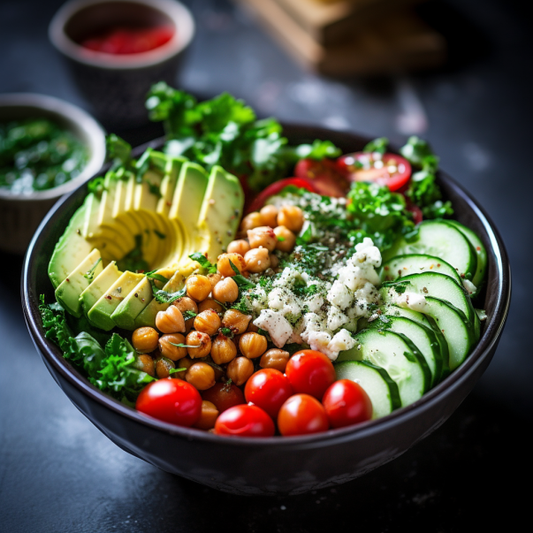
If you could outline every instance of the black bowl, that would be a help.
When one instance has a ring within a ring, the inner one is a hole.
[[[315,435],[287,438],[276,437],[259,439],[223,437],[193,429],[179,427],[148,418],[104,394],[93,386],[63,358],[58,348],[44,337],[38,306],[41,293],[52,300],[53,292],[47,274],[47,265],[53,249],[73,213],[82,202],[87,188],[82,186],[58,204],[42,223],[31,243],[24,264],[22,283],[22,300],[25,317],[30,334],[50,373],[72,402],[89,420],[122,449],[166,471],[226,492],[242,494],[296,494],[347,482],[371,471],[402,454],[445,422],[470,392],[488,365],[494,354],[508,314],[511,292],[510,266],[503,243],[493,224],[477,203],[452,179],[441,173],[439,180],[445,196],[453,202],[457,219],[475,231],[488,249],[488,283],[482,297],[488,317],[483,325],[481,339],[473,352],[463,364],[447,378],[418,401],[383,418],[354,427],[334,430]],[[292,143],[310,141],[316,138],[330,139],[345,152],[359,151],[369,140],[356,135],[311,127],[287,126],[285,131]],[[162,146],[162,139],[149,144],[156,148]]]

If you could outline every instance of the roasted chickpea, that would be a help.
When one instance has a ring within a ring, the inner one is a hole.
[[[186,373],[188,369],[189,368],[194,364],[192,360],[188,357],[184,357],[175,363],[175,368],[180,369],[186,369],[179,372],[173,373],[171,376],[174,378],[178,378],[184,380],[185,380]]]
[[[222,279],[222,275],[221,274],[217,272],[217,273],[208,274],[208,276],[207,276],[211,284],[211,291],[217,283]]]
[[[278,209],[273,205],[265,205],[260,211],[260,212],[264,226],[269,226],[273,228],[277,225],[277,221]]]
[[[207,298],[211,292],[212,288],[211,283],[207,276],[199,275],[195,275],[189,277],[186,282],[187,295],[191,298],[197,302],[201,302]]]
[[[242,335],[239,340],[239,347],[242,354],[249,359],[253,359],[259,357],[264,354],[267,349],[267,341],[266,337],[258,333],[252,332],[247,332]]]
[[[201,332],[193,330],[187,334],[186,340],[187,348],[188,355],[192,358],[199,358],[206,357],[210,353],[211,349],[211,340],[210,336],[206,333]]]
[[[223,303],[228,303],[233,302],[237,300],[239,294],[239,290],[237,285],[235,281],[230,277],[222,280],[216,284],[213,290],[213,295],[214,299]]]
[[[269,226],[261,226],[248,231],[248,238],[251,248],[265,248],[271,252],[276,248],[276,237],[273,229]]]
[[[279,266],[279,259],[275,254],[271,254],[269,255],[270,261],[270,268],[275,269]]]
[[[198,310],[200,314],[204,311],[209,310],[213,310],[218,313],[220,314],[224,312],[224,308],[220,303],[215,300],[211,298],[207,298],[207,299],[203,301],[198,304]]]
[[[163,334],[159,339],[159,350],[162,355],[173,361],[176,361],[187,356],[187,352],[186,348],[177,345],[185,345],[185,339],[184,335],[177,333]]]
[[[226,253],[219,255],[217,263],[217,269],[220,274],[225,277],[231,277],[236,275],[236,273],[231,266],[230,261],[238,270],[241,275],[245,268],[245,263],[244,259],[242,255],[237,253]]]
[[[259,212],[252,212],[247,215],[242,219],[240,227],[240,231],[245,234],[250,229],[264,225],[262,217]]]
[[[239,254],[243,256],[250,249],[250,245],[247,240],[243,239],[239,239],[229,243],[227,249],[227,253],[235,253]]]
[[[218,314],[215,310],[211,309],[206,310],[201,312],[195,317],[194,322],[194,328],[198,331],[206,333],[211,336],[216,334],[221,325],[221,320]]]
[[[247,329],[252,317],[251,315],[247,315],[235,309],[228,309],[224,314],[222,321],[223,327],[230,329],[234,335],[238,335],[244,333]]]
[[[304,222],[304,217],[302,209],[297,206],[289,205],[285,205],[280,208],[277,219],[277,223],[284,226],[296,234],[299,234],[303,226]]]
[[[262,355],[259,363],[262,368],[271,368],[284,372],[290,356],[289,352],[279,349],[275,348],[267,351]]]
[[[132,344],[136,351],[140,353],[148,353],[154,351],[157,347],[159,337],[159,333],[155,329],[151,327],[142,327],[135,330],[132,335]]]
[[[228,378],[230,378],[235,385],[240,386],[244,384],[254,372],[254,366],[253,362],[249,359],[245,357],[236,357],[228,364],[226,372]]]
[[[236,357],[237,352],[237,348],[233,341],[229,338],[223,335],[219,334],[215,339],[212,344],[211,351],[211,356],[214,362],[218,365],[226,364]]]
[[[283,252],[290,252],[293,250],[296,243],[296,235],[290,230],[286,226],[280,225],[275,228],[274,231],[276,238],[276,249],[277,249]]]
[[[199,390],[205,390],[211,387],[215,384],[215,373],[213,367],[204,362],[197,362],[190,366],[186,373],[185,380]]]
[[[199,429],[208,430],[213,428],[217,419],[219,412],[215,405],[211,402],[204,400],[202,402],[200,419],[192,426]]]
[[[244,258],[246,265],[246,269],[251,272],[256,273],[264,272],[266,270],[270,267],[270,257],[269,252],[267,248],[254,248],[247,252]]]
[[[181,311],[175,306],[171,305],[164,311],[159,311],[156,316],[155,321],[156,327],[163,333],[176,333],[185,332],[185,322]]]
[[[181,312],[183,314],[189,311],[195,315],[198,313],[198,306],[196,302],[192,299],[188,297],[183,297],[176,300],[172,305],[178,308]],[[194,315],[192,318],[185,320],[185,332],[188,332],[192,327],[194,319]]]
[[[144,354],[138,357],[135,361],[134,365],[136,369],[143,371],[151,376],[155,376],[155,364],[153,359],[150,355]]]
[[[162,379],[170,377],[170,370],[175,368],[174,362],[163,356],[161,356],[155,359],[155,369],[157,378]]]

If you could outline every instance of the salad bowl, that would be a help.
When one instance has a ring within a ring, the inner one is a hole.
[[[57,346],[45,338],[39,311],[40,295],[53,296],[47,273],[47,264],[56,243],[74,212],[81,204],[86,193],[85,185],[79,188],[55,206],[43,222],[32,240],[25,261],[22,278],[22,299],[25,318],[32,339],[51,375],[70,400],[90,421],[123,450],[168,472],[225,492],[252,495],[298,494],[347,482],[368,473],[401,455],[444,423],[471,391],[489,364],[496,350],[507,317],[511,294],[510,266],[502,239],[491,220],[473,198],[453,179],[441,172],[438,178],[444,196],[453,202],[456,219],[475,231],[487,249],[488,273],[486,287],[479,297],[488,317],[482,324],[480,341],[464,363],[419,400],[380,419],[312,435],[293,437],[244,438],[224,437],[211,433],[177,426],[149,418],[103,393],[88,382],[62,355]],[[283,132],[292,144],[317,139],[329,139],[345,153],[362,149],[369,140],[358,135],[312,127],[286,125]],[[161,148],[164,141],[160,139],[149,144],[154,148]],[[144,146],[136,150],[138,155],[144,150]]]

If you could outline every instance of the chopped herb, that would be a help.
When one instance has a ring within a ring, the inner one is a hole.
[[[243,276],[238,269],[230,259],[229,261],[230,265],[236,275],[232,277],[232,278],[240,289],[251,288],[255,288],[255,283],[254,283]]]
[[[220,329],[220,333],[226,337],[231,338],[233,338],[234,335],[232,330],[231,329],[231,328],[224,327]]]
[[[103,259],[99,258],[98,258],[94,265],[91,268],[91,269],[86,272],[83,276],[88,280],[91,282],[93,281],[95,273],[95,271],[98,265],[101,261]]]
[[[377,138],[370,142],[363,148],[363,152],[372,153],[378,153],[383,154],[385,153],[389,143],[388,139],[384,137],[380,137],[382,138]]]
[[[162,240],[166,238],[166,234],[165,234],[161,232],[156,229],[153,229],[153,231],[156,235],[156,236]]]
[[[183,312],[183,317],[185,321],[196,317],[197,315],[198,314],[191,310],[185,310],[187,311]]]
[[[165,284],[169,281],[169,279],[161,275],[156,273],[158,271],[156,270],[152,270],[152,271],[145,273],[146,277],[152,280],[154,280],[159,281]]]
[[[144,272],[150,269],[148,263],[143,257],[142,252],[142,234],[137,234],[135,237],[135,247],[117,262],[117,266],[121,271]]]
[[[189,255],[189,258],[199,263],[202,268],[209,274],[213,274],[217,272],[217,265],[209,261],[205,255],[199,252],[194,253]]]

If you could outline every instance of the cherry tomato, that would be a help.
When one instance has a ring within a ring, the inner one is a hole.
[[[182,426],[190,427],[199,420],[201,412],[202,399],[198,390],[187,382],[179,379],[167,378],[152,382],[145,387],[138,396],[136,403],[136,409],[145,414],[163,421]]]
[[[214,432],[219,435],[226,435],[252,437],[269,437],[274,435],[275,431],[275,426],[271,417],[262,409],[255,405],[244,404],[237,405],[228,409],[219,415],[215,423]]]
[[[260,210],[264,205],[267,199],[279,193],[281,190],[290,185],[301,188],[303,188],[311,192],[317,192],[312,182],[308,179],[296,178],[288,178],[277,181],[268,186],[251,201],[247,209],[247,213]]]
[[[322,402],[331,425],[334,429],[370,420],[372,416],[372,403],[366,391],[357,383],[351,380],[343,379],[333,383],[326,391],[322,399]]]
[[[280,371],[272,368],[268,368],[257,371],[247,380],[244,393],[246,401],[258,406],[265,410],[271,417],[275,419],[281,406],[293,393],[291,385],[287,377]]]
[[[345,167],[339,166],[336,161],[325,158],[324,160],[302,159],[296,164],[294,173],[296,177],[308,179],[313,185],[317,193],[327,196],[340,197],[345,197],[350,187],[350,183],[348,177],[348,173]]]
[[[390,153],[381,154],[376,152],[371,153],[363,152],[355,153],[342,156],[338,159],[338,165],[346,170],[351,181],[362,181],[375,182],[381,185],[387,185],[391,191],[396,191],[406,185],[411,176],[411,165],[406,159],[398,155]]]
[[[311,395],[320,400],[326,390],[336,379],[335,370],[332,363],[327,356],[318,351],[312,350],[301,350],[293,355],[289,360],[285,369],[285,373],[295,393],[303,393]]]
[[[283,436],[300,435],[308,434],[326,431],[329,429],[329,421],[325,410],[322,404],[315,398],[307,394],[295,394],[288,399],[282,406],[277,416],[278,429]]]
[[[221,383],[216,383],[212,387],[202,392],[201,395],[203,400],[209,401],[215,405],[220,414],[221,413],[233,406],[246,403],[242,390],[237,386],[233,384]]]

